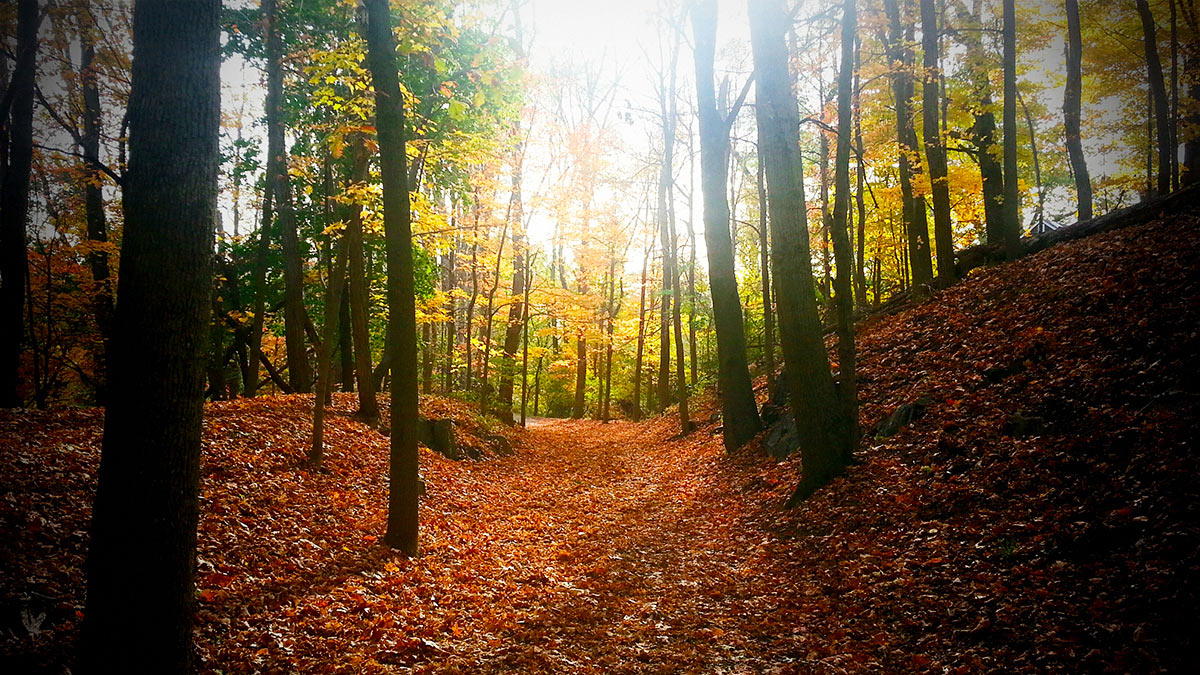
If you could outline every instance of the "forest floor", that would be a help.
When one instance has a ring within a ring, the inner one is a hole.
[[[696,406],[700,429],[680,439],[672,414],[643,423],[545,420],[512,432],[516,454],[457,463],[422,449],[422,557],[408,561],[382,546],[388,439],[352,419],[353,395],[336,395],[323,471],[304,471],[312,397],[274,397],[209,404],[206,413],[198,578],[197,666],[203,673],[587,672],[1150,672],[1186,670],[1198,644],[1195,607],[1200,606],[1200,359],[1200,217],[1185,213],[1056,247],[1011,264],[985,269],[920,305],[860,326],[862,422],[868,437],[848,473],[794,510],[781,509],[799,475],[797,458],[774,462],[756,442],[734,454],[723,452],[711,400]],[[103,419],[98,410],[4,412],[0,420],[0,672],[64,672],[82,608],[82,564]],[[876,439],[869,430],[898,406],[928,396],[927,413],[894,436]],[[489,431],[463,404],[433,397],[422,402],[428,413],[456,418],[468,436]]]

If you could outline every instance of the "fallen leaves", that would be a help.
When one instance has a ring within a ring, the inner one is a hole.
[[[798,478],[798,459],[773,462],[753,447],[727,455],[712,422],[680,440],[670,416],[641,424],[551,420],[516,434],[516,456],[455,463],[423,450],[422,558],[406,560],[380,545],[386,494],[387,439],[352,419],[353,397],[337,395],[327,423],[327,460],[322,472],[304,471],[311,398],[280,397],[212,404],[206,410],[196,638],[199,670],[206,673],[577,672],[976,672],[1183,669],[1190,654],[1189,616],[1197,601],[1198,543],[1195,439],[1200,437],[1195,355],[1200,347],[1200,240],[1196,218],[1181,217],[1064,245],[1001,268],[990,269],[914,308],[866,327],[859,338],[864,430],[920,394],[933,400],[926,415],[888,439],[869,439],[855,466],[796,510],[779,510]],[[0,598],[5,614],[0,654],[8,672],[62,671],[82,611],[82,566],[102,417],[94,409],[0,414],[0,534]],[[492,432],[465,404],[433,398],[422,401],[430,416],[455,418],[460,444]],[[1038,434],[1010,435],[1008,421],[1016,414],[1041,420]],[[701,399],[694,417],[708,420],[715,406]],[[35,632],[12,617],[40,618]]]

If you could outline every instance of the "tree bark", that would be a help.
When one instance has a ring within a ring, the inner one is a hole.
[[[934,234],[939,282],[939,286],[946,287],[957,281],[954,254],[954,239],[949,190],[946,151],[940,131],[940,78],[939,33],[936,7],[934,0],[920,0],[924,74],[923,79],[923,127],[926,153],[929,170],[934,217]]]
[[[347,252],[348,247],[344,238],[339,242],[326,293],[326,297],[323,335],[318,350],[318,371],[313,408],[313,428],[308,463],[310,469],[320,468],[323,457],[323,441],[324,411],[327,398],[332,390],[332,356],[335,332],[341,311],[341,304],[346,276]]]
[[[912,118],[911,101],[914,86],[911,71],[914,57],[903,28],[898,0],[884,0],[889,26],[887,50],[893,71],[892,80],[897,122],[897,135],[899,151],[899,166],[904,220],[907,237],[912,286],[923,291],[932,281],[933,273],[925,203],[922,197],[916,196],[913,188],[914,176],[920,169],[919,159],[914,167],[912,160],[918,151],[918,140]]]
[[[1078,0],[1065,0],[1068,29],[1066,61],[1066,81],[1063,106],[1065,129],[1065,139],[1077,193],[1077,212],[1079,221],[1090,220],[1093,216],[1093,198],[1090,177],[1081,141],[1082,45]]]
[[[581,328],[577,335],[577,356],[576,379],[572,415],[572,419],[582,419],[585,411],[587,352],[586,340]]]
[[[1165,85],[1163,71],[1157,45],[1157,31],[1153,16],[1147,0],[1136,0],[1136,6],[1141,20],[1148,78],[1154,109],[1154,123],[1157,140],[1157,195],[1167,195],[1171,189],[1171,172],[1173,148],[1171,142],[1170,110]]]
[[[1004,166],[1003,238],[1006,255],[1010,260],[1019,256],[1021,231],[1017,155],[1016,107],[1017,103],[1015,28],[1015,0],[1003,0],[1002,60],[1004,99],[1003,108]]]
[[[396,47],[387,0],[364,0],[367,13],[368,64],[374,86],[383,188],[385,237],[387,252],[389,315],[388,340],[393,347],[390,428],[389,503],[385,543],[409,556],[418,555],[418,410],[414,267],[412,249],[411,214],[406,171],[404,112],[395,55]]]
[[[717,108],[713,67],[716,46],[717,0],[700,0],[691,8],[695,50],[695,67],[701,149],[701,186],[703,197],[704,230],[709,266],[709,284],[712,298],[718,357],[718,387],[722,405],[723,439],[726,450],[738,449],[762,429],[747,363],[743,316],[734,267],[734,253],[729,228],[729,208],[724,189],[727,179],[730,126],[738,111],[739,101],[726,119]]]
[[[852,108],[854,61],[854,44],[857,26],[855,0],[845,0],[841,32],[842,47],[837,99],[838,119],[838,137],[835,160],[835,200],[833,212],[832,235],[837,272],[835,282],[835,305],[837,316],[838,350],[840,380],[837,391],[842,409],[842,421],[846,426],[845,434],[851,441],[843,446],[843,461],[848,464],[851,460],[850,453],[858,438],[857,423],[858,414],[857,397],[855,340],[852,287],[853,267],[853,255],[848,234],[848,218],[851,197],[850,192],[849,162],[852,133]],[[949,262],[943,262],[939,251],[939,269],[944,265],[954,268],[952,250]],[[932,0],[922,0],[922,4],[932,4]],[[930,104],[926,86],[926,105]],[[936,118],[934,122],[934,134],[937,135]],[[931,176],[936,180],[936,172],[931,171]],[[948,194],[945,206],[949,209]],[[928,129],[929,118],[927,114],[926,123]],[[923,31],[927,25],[923,20]]]
[[[134,6],[132,86],[129,104],[130,158],[123,194],[125,212],[121,268],[110,364],[109,396],[87,564],[87,588],[78,673],[184,673],[190,671],[196,537],[199,508],[200,461],[206,331],[211,310],[212,251],[218,192],[220,97],[219,0],[178,0],[169,3],[140,0]]]
[[[762,153],[763,141],[760,133],[759,140],[759,155],[757,163],[757,185],[759,220],[759,241],[761,288],[763,303],[763,363],[766,374],[768,392],[773,398],[776,387],[775,336],[775,318],[769,258],[770,250],[768,231],[768,213],[765,174],[765,164]]]
[[[348,258],[348,284],[356,376],[359,398],[358,417],[371,426],[377,425],[381,417],[376,394],[376,388],[371,366],[371,350],[369,334],[369,315],[367,281],[365,266],[363,238],[362,207],[353,203],[349,208],[345,235]],[[361,183],[367,179],[368,167],[367,152],[362,137],[356,137],[353,142],[354,154],[354,166],[351,178],[352,183]]]
[[[303,274],[299,240],[290,190],[282,113],[283,79],[281,61],[283,54],[283,44],[279,29],[277,0],[262,0],[262,8],[266,24],[267,78],[266,114],[268,131],[268,183],[273,186],[283,259],[285,286],[285,340],[289,364],[288,377],[292,389],[298,393],[309,393],[312,383],[312,374],[307,360],[304,327]]]
[[[842,471],[848,438],[840,437],[836,396],[815,302],[798,133],[799,122],[796,96],[792,90],[784,33],[789,23],[781,0],[749,0],[750,31],[757,85],[756,110],[767,183],[772,245],[772,261],[776,280],[778,317],[785,364],[788,370],[789,397],[801,446],[803,477],[791,501],[797,503]]]
[[[101,340],[97,377],[100,384],[97,394],[98,402],[104,402],[105,365],[107,361],[108,344],[111,338],[111,326],[114,302],[110,279],[109,258],[107,250],[108,230],[102,191],[103,173],[95,169],[100,163],[101,117],[102,113],[95,61],[94,26],[81,25],[82,55],[80,71],[83,103],[83,132],[81,148],[88,171],[85,187],[85,207],[88,239],[93,247],[88,256],[94,286],[92,300],[93,312]]]
[[[9,89],[11,93],[10,120],[5,129],[8,143],[7,161],[0,184],[0,407],[12,408],[22,406],[20,368],[21,347],[25,324],[24,315],[27,267],[27,232],[30,180],[33,152],[33,110],[39,23],[40,19],[36,0],[19,0],[17,8],[17,53]]]

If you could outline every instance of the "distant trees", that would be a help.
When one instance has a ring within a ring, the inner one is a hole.
[[[109,363],[108,403],[87,565],[87,601],[80,641],[79,673],[189,673],[199,493],[205,338],[211,314],[212,246],[217,209],[218,135],[220,116],[219,0],[137,1],[134,12],[134,60],[129,108],[129,164],[124,186],[125,221],[119,291]]]

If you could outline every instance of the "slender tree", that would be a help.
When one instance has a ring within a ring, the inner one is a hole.
[[[920,292],[933,280],[933,272],[925,204],[923,197],[916,195],[914,188],[914,174],[919,173],[918,139],[912,117],[911,102],[914,87],[912,74],[913,52],[909,46],[910,36],[905,34],[898,0],[883,0],[889,23],[887,51],[891,66],[899,151],[899,169],[902,197],[902,208],[907,238],[913,288]]]
[[[1065,0],[1065,5],[1068,28],[1068,37],[1066,51],[1066,81],[1063,104],[1066,145],[1076,187],[1078,220],[1083,221],[1092,219],[1093,214],[1091,182],[1081,140],[1082,56],[1082,43],[1078,0]]]
[[[191,641],[205,359],[218,188],[220,100],[219,0],[138,1],[134,6],[132,87],[129,105],[129,162],[123,194],[125,217],[119,290],[110,360],[109,395],[87,565],[87,600],[80,640],[79,673],[189,673]]]
[[[771,256],[778,294],[776,299],[782,349],[788,374],[789,398],[801,446],[803,475],[791,502],[801,501],[840,472],[849,453],[849,439],[844,430],[816,307],[800,156],[798,106],[791,84],[785,35],[789,22],[782,0],[749,0],[748,4],[756,83],[756,110],[762,158],[765,164],[772,250]]]
[[[1136,5],[1143,29],[1143,39],[1150,91],[1153,104],[1153,120],[1157,142],[1157,194],[1164,195],[1171,191],[1171,173],[1173,148],[1171,131],[1170,112],[1160,57],[1158,51],[1156,24],[1147,0],[1136,0]]]
[[[418,553],[418,426],[417,355],[411,217],[406,170],[404,111],[395,57],[396,47],[387,0],[364,0],[366,11],[367,60],[374,87],[383,194],[385,240],[387,252],[389,320],[388,341],[393,348],[390,425],[389,503],[385,543],[412,557]]]
[[[325,408],[329,396],[332,391],[332,356],[335,332],[340,314],[346,275],[347,253],[347,245],[344,236],[339,242],[333,266],[326,291],[324,330],[318,351],[318,365],[316,389],[313,407],[313,426],[311,444],[308,460],[309,467],[313,469],[319,468],[323,459],[324,446],[323,439]]]
[[[835,161],[835,201],[833,210],[832,239],[837,270],[834,285],[837,320],[839,370],[838,396],[842,406],[842,421],[849,428],[846,432],[852,442],[857,440],[857,394],[855,337],[852,294],[853,256],[849,235],[848,218],[851,198],[849,168],[850,151],[852,143],[852,122],[853,74],[855,70],[854,45],[857,26],[856,0],[845,0],[841,30],[841,66],[837,88],[838,131]],[[953,270],[953,253],[951,249],[949,263],[939,255],[939,270],[946,266]],[[847,454],[851,446],[847,444],[843,448]],[[936,172],[931,171],[931,176],[936,180]],[[926,106],[929,101],[927,83]],[[932,0],[922,0],[923,6]],[[928,129],[929,119],[926,114],[926,124]],[[844,461],[849,462],[848,453]]]
[[[744,98],[745,89],[727,116],[718,110],[714,84],[713,64],[715,56],[717,21],[717,0],[700,0],[692,6],[696,82],[701,146],[701,187],[703,195],[704,230],[709,266],[709,276],[718,354],[718,385],[722,406],[724,448],[731,450],[741,447],[761,429],[747,363],[744,325],[734,266],[734,254],[729,225],[730,217],[725,188],[728,178],[729,133]]]
[[[934,218],[934,237],[936,250],[938,279],[941,286],[946,287],[957,281],[954,256],[954,245],[946,151],[941,135],[939,122],[940,96],[940,33],[938,27],[938,11],[934,0],[920,0],[923,59],[923,127],[926,155],[929,171]],[[847,48],[843,47],[843,56],[847,54]],[[849,51],[852,57],[852,47]]]
[[[1014,0],[1003,0],[1002,54],[1003,86],[1004,100],[1003,104],[1004,194],[1002,215],[1004,248],[1007,256],[1012,259],[1018,256],[1020,249],[1021,226],[1020,217],[1020,200],[1018,179],[1016,115],[1017,97],[1016,68],[1016,21]]]
[[[282,64],[283,46],[277,0],[261,0],[266,32],[267,93],[265,102],[268,140],[268,181],[272,188],[283,257],[285,288],[285,338],[288,360],[288,381],[294,391],[302,393],[309,391],[313,382],[307,356],[304,327],[306,322],[303,297],[303,273],[301,255],[287,166],[287,154],[282,116],[283,82]]]

